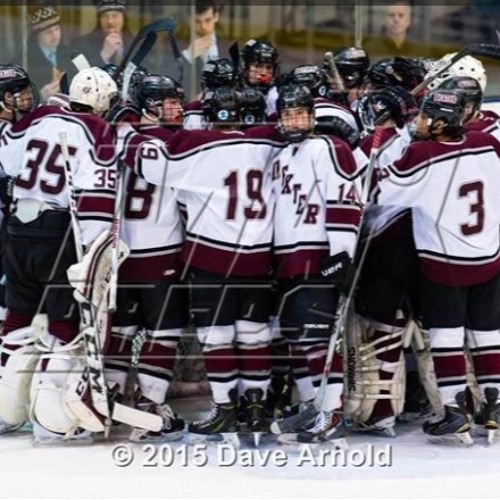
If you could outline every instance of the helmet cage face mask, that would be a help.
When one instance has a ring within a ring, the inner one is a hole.
[[[277,109],[279,118],[278,123],[279,128],[284,137],[291,143],[299,143],[305,140],[311,133],[314,127],[314,101],[308,86],[293,84],[284,85],[280,90],[277,102]],[[308,116],[307,120],[303,121],[301,116],[302,123],[298,123],[297,115],[299,110],[305,110]],[[291,112],[285,112],[285,110],[294,110]]]

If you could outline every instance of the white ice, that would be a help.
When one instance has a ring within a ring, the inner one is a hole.
[[[475,437],[475,444],[468,448],[449,447],[428,443],[417,425],[406,425],[397,427],[398,435],[395,439],[356,434],[348,436],[349,448],[344,457],[338,455],[322,466],[304,462],[310,455],[304,449],[301,456],[297,447],[270,444],[268,439],[262,444],[260,453],[280,453],[286,465],[280,466],[272,461],[265,466],[224,465],[232,458],[213,445],[196,457],[193,448],[180,441],[165,446],[163,451],[176,450],[178,454],[173,465],[168,466],[168,452],[162,458],[160,452],[152,459],[151,445],[130,445],[124,440],[90,445],[55,447],[32,447],[30,433],[16,433],[0,437],[0,498],[41,498],[52,499],[95,498],[128,498],[251,499],[327,498],[332,499],[356,498],[373,499],[414,499],[449,498],[472,499],[485,498],[500,499],[500,442],[487,447],[485,438]],[[133,451],[135,458],[131,465],[123,467],[114,466],[112,452],[117,443],[123,443]],[[359,464],[370,446],[379,457],[379,465]],[[180,406],[196,410],[207,406],[205,401],[196,403],[183,401]],[[244,443],[241,450],[248,450],[242,459],[251,457],[257,462],[258,454]],[[355,464],[342,465],[341,458],[351,458]],[[209,462],[200,468],[194,465],[197,459]]]

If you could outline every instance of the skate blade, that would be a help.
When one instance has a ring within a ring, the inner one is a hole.
[[[215,445],[226,444],[232,445],[235,449],[239,448],[241,443],[237,433],[231,432],[233,433],[218,433],[209,435],[199,434],[190,433],[188,439],[188,443],[193,445],[206,443]]]
[[[393,427],[384,427],[386,428],[378,427],[364,427],[357,424],[352,424],[351,430],[355,432],[365,433],[376,436],[393,438],[397,437],[396,433]]]
[[[143,429],[138,429],[132,431],[129,436],[128,440],[133,443],[160,443],[173,442],[182,440],[184,436],[184,432],[180,431],[163,434],[157,436],[148,434],[143,432]]]
[[[279,444],[285,445],[294,444],[298,444],[297,438],[298,434],[299,433],[283,433],[277,435],[276,439]]]
[[[343,438],[338,438],[330,440],[324,441],[319,441],[317,442],[313,441],[309,443],[298,443],[301,447],[308,446],[312,452],[317,451],[328,449],[348,450],[349,448],[348,443],[346,438],[342,437]]]
[[[255,447],[258,448],[260,444],[262,435],[264,433],[260,432],[252,432],[254,444]]]
[[[42,447],[61,446],[68,447],[66,446],[74,447],[93,445],[94,441],[93,437],[89,436],[84,438],[63,438],[45,437],[33,436],[32,443],[33,447]]]
[[[429,441],[436,444],[452,445],[459,446],[473,446],[474,442],[469,432],[462,432],[464,433],[446,434],[448,435],[437,436],[427,435]]]
[[[500,430],[498,429],[488,429],[487,434],[487,444],[490,445],[494,444],[494,443],[500,435]]]

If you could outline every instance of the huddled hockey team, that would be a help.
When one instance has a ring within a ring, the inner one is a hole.
[[[268,40],[248,40],[238,61],[224,58],[207,61],[201,76],[202,96],[187,104],[181,85],[166,74],[151,74],[140,66],[129,79],[114,81],[112,65],[81,70],[70,83],[69,95],[57,94],[41,105],[29,76],[19,65],[0,64],[0,144],[4,305],[6,309],[0,348],[0,434],[14,432],[31,421],[35,443],[87,441],[120,421],[131,425],[130,441],[138,442],[178,440],[187,433],[192,439],[223,440],[238,432],[274,435],[282,442],[345,444],[350,432],[368,432],[396,436],[398,422],[418,417],[429,440],[469,445],[484,435],[492,443],[500,426],[500,124],[498,115],[481,109],[487,76],[481,61],[467,55],[447,68],[452,54],[438,60],[395,57],[370,64],[368,53],[357,47],[338,48],[319,65],[302,65],[283,75],[278,51]],[[179,342],[188,329],[197,332],[214,403],[205,419],[186,423],[166,402]],[[135,364],[133,402],[127,402],[134,339],[141,331],[145,339]],[[423,89],[421,83],[432,74],[434,78]],[[46,325],[36,320],[46,314]]]

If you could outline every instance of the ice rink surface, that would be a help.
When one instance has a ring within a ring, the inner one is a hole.
[[[488,447],[485,438],[476,437],[474,446],[467,448],[448,447],[428,443],[417,425],[402,425],[397,427],[398,437],[393,439],[375,436],[352,434],[348,437],[349,447],[348,451],[325,453],[322,460],[310,447],[282,446],[266,438],[257,451],[244,439],[237,454],[228,446],[191,447],[183,441],[153,445],[128,444],[125,433],[112,442],[95,443],[91,445],[32,447],[31,434],[24,432],[0,436],[0,498],[32,498],[49,499],[104,498],[262,499],[381,499],[411,499],[456,498],[465,499],[500,499],[500,441]],[[185,416],[191,418],[207,407],[207,402],[183,401],[181,405]],[[114,463],[121,460],[131,465],[119,466]],[[172,404],[178,410],[179,404]]]

